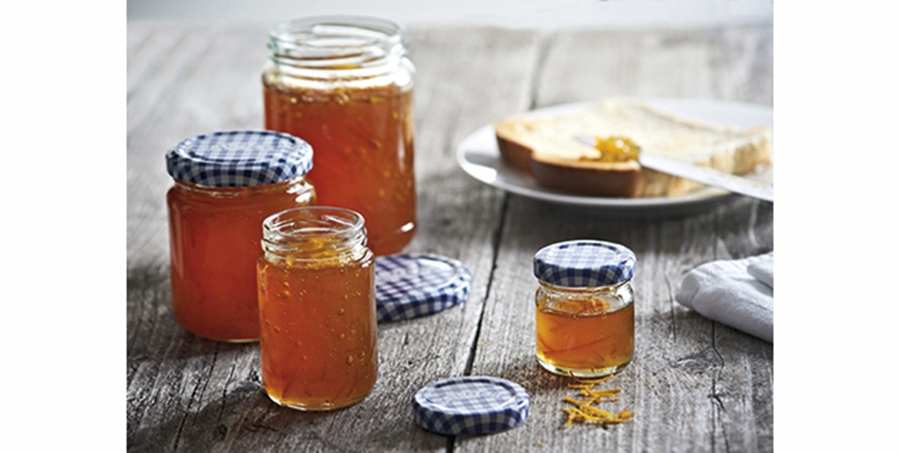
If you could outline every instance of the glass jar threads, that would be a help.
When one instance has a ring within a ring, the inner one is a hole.
[[[333,16],[299,19],[280,25],[271,32],[269,40],[270,58],[262,74],[266,128],[294,134],[309,142],[316,151],[315,166],[309,177],[318,190],[320,204],[344,207],[360,212],[366,220],[370,248],[378,255],[392,254],[403,248],[413,237],[416,218],[412,101],[414,68],[407,56],[400,28],[392,22],[373,18]]]
[[[261,235],[260,226],[264,218],[278,211],[313,203],[316,191],[303,177],[312,165],[312,149],[306,142],[290,135],[263,131],[229,131],[200,135],[182,141],[166,155],[167,171],[176,181],[167,194],[169,225],[172,301],[175,318],[187,331],[209,339],[234,342],[253,341],[259,337],[255,269]]]
[[[634,291],[631,283],[636,260],[632,251],[620,244],[595,240],[576,240],[552,244],[541,249],[534,256],[534,274],[540,283],[535,295],[536,307],[536,353],[538,361],[542,367],[555,374],[588,378],[605,376],[619,371],[632,360],[634,348]]]
[[[351,405],[365,398],[374,386],[378,367],[376,345],[377,332],[374,277],[374,255],[367,247],[363,216],[351,210],[329,207],[307,207],[286,210],[267,218],[263,224],[262,254],[257,267],[259,314],[261,328],[260,347],[263,386],[270,399],[280,405],[307,411],[330,410]]]

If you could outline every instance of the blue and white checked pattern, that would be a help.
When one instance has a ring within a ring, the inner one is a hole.
[[[312,148],[307,142],[292,135],[269,131],[224,131],[199,135],[182,141],[166,154],[167,171],[177,181],[210,187],[245,187],[283,182],[305,175],[312,167]]]
[[[485,376],[467,376],[441,379],[435,381],[420,389],[414,396],[414,417],[417,424],[429,431],[445,435],[473,435],[494,433],[517,427],[526,421],[529,411],[529,395],[521,385],[504,379]]]
[[[379,322],[386,322],[404,320],[437,313],[445,309],[465,302],[469,293],[471,280],[471,273],[458,261],[435,255],[411,254],[377,257],[376,261],[375,278],[377,314]]]
[[[543,282],[564,287],[592,287],[614,285],[633,279],[636,259],[634,253],[626,247],[617,243],[595,240],[574,240],[552,244],[541,249],[534,255],[534,275]]]

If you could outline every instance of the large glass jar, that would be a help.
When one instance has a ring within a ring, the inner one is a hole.
[[[303,176],[311,163],[312,151],[305,142],[285,134],[254,131],[236,131],[201,135],[182,141],[166,157],[168,171],[175,181],[167,196],[169,219],[172,302],[175,318],[179,324],[192,333],[210,339],[233,342],[255,341],[259,336],[255,264],[258,256],[262,221],[271,214],[285,209],[312,204],[316,192]]]
[[[634,292],[631,282],[635,261],[633,253],[622,245],[609,242],[590,240],[578,240],[554,244],[541,249],[534,257],[534,272],[540,283],[535,295],[536,356],[540,366],[555,374],[587,378],[601,377],[617,372],[631,362],[634,350]]]
[[[378,255],[391,254],[403,248],[414,236],[416,216],[412,100],[414,68],[407,56],[400,28],[394,23],[374,18],[334,16],[299,19],[280,25],[271,32],[269,39],[270,58],[262,74],[266,128],[291,133],[309,142],[316,151],[314,169],[308,177],[317,188],[320,203],[352,209],[363,215],[367,225],[370,248]]]
[[[362,216],[350,210],[331,207],[307,207],[286,210],[267,218],[263,225],[262,255],[258,261],[257,273],[259,297],[261,373],[266,394],[277,404],[305,411],[331,410],[351,405],[365,398],[374,386],[378,367],[376,344],[377,332],[374,279],[374,254],[366,247],[366,232]]]

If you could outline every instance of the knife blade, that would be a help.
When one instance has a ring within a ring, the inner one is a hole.
[[[736,193],[771,202],[774,202],[774,193],[771,185],[763,182],[698,166],[684,161],[656,154],[641,152],[638,160],[641,165],[647,168],[702,183],[711,186],[718,187]]]
[[[688,162],[641,150],[638,160],[641,165],[647,168],[664,173],[669,174],[727,190],[736,193],[767,201],[774,202],[774,192],[771,184],[731,174],[721,172],[710,168],[698,166]],[[592,138],[584,136],[576,136],[576,140],[586,145],[593,147],[594,143]]]

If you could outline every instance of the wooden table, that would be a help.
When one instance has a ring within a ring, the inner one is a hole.
[[[171,183],[164,169],[164,152],[185,136],[217,129],[262,127],[260,69],[266,55],[265,36],[269,24],[221,27],[130,23],[128,34],[128,163],[127,440],[133,451],[419,451],[768,451],[772,449],[772,345],[701,317],[674,302],[673,296],[685,271],[709,260],[753,255],[772,249],[772,207],[763,203],[737,198],[701,215],[667,220],[631,220],[606,216],[581,208],[550,205],[495,190],[470,179],[454,164],[454,148],[461,138],[482,124],[535,107],[619,95],[718,98],[772,104],[772,34],[770,26],[700,31],[586,31],[549,33],[491,28],[413,28],[409,33],[412,57],[418,69],[415,103],[419,230],[409,250],[442,254],[465,262],[475,274],[468,303],[435,316],[379,327],[380,375],[372,395],[356,406],[333,413],[303,413],[274,406],[260,390],[257,346],[213,343],[189,335],[175,324],[169,306],[167,225],[163,195]],[[542,371],[534,360],[531,256],[541,246],[561,239],[604,238],[629,245],[637,254],[636,359],[613,383],[623,388],[625,404],[637,414],[633,423],[607,428],[584,426],[560,430],[566,381]],[[520,382],[531,395],[531,415],[524,426],[498,435],[469,438],[447,438],[424,432],[413,423],[410,401],[415,391],[435,378],[461,375],[494,375]]]

